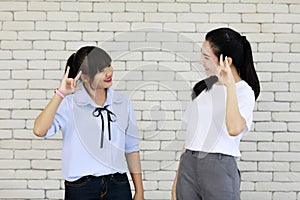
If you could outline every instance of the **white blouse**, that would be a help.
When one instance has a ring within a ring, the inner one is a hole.
[[[236,91],[239,110],[242,116],[246,121],[246,128],[237,136],[230,136],[227,130],[225,121],[226,107],[226,97],[227,95],[226,86],[214,84],[210,91],[204,91],[188,105],[183,117],[183,121],[187,124],[187,130],[185,144],[185,148],[190,150],[207,152],[212,153],[220,153],[237,157],[241,156],[239,148],[240,141],[243,136],[248,133],[251,127],[253,116],[253,111],[255,103],[255,97],[252,88],[244,81],[236,82]]]

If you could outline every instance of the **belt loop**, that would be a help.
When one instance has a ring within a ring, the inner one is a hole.
[[[222,158],[222,154],[220,152],[218,155],[218,159],[221,160]]]

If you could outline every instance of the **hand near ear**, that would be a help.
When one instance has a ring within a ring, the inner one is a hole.
[[[232,62],[231,58],[225,57],[225,61],[224,63],[223,56],[221,53],[220,58],[220,63],[218,67],[217,68],[218,72],[217,76],[218,76],[220,82],[221,82],[226,86],[230,85],[235,84],[235,80],[233,74],[231,70],[230,65]]]
[[[80,71],[74,79],[72,78],[68,78],[69,73],[70,69],[70,67],[68,67],[66,72],[62,80],[61,84],[59,88],[59,91],[63,93],[65,96],[69,94],[73,93],[80,88],[76,87],[76,84],[80,77],[82,72]]]

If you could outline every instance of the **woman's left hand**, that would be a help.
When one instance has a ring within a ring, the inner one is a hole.
[[[134,200],[144,200],[144,193],[142,192],[135,192],[133,199]]]
[[[217,66],[218,73],[218,77],[220,82],[224,84],[226,86],[233,84],[235,84],[234,76],[233,75],[228,61],[228,57],[226,55],[225,59],[225,63],[223,60],[223,56],[221,53],[220,58],[220,63],[218,67]]]

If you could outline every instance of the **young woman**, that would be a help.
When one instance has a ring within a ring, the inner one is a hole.
[[[116,200],[130,200],[132,197],[129,182],[126,174],[127,168],[125,160],[127,160],[127,164],[134,184],[135,190],[134,200],[143,200],[143,189],[140,164],[138,132],[132,106],[130,100],[125,96],[111,89],[113,73],[110,56],[103,50],[99,48],[91,46],[82,47],[68,59],[65,74],[59,88],[55,90],[55,94],[47,106],[36,119],[33,130],[35,135],[46,138],[52,136],[61,129],[63,137],[62,167],[63,177],[65,180],[65,200],[91,200],[95,199]]]
[[[253,112],[255,101],[259,95],[260,91],[259,81],[254,67],[251,47],[246,37],[229,28],[220,28],[208,32],[203,43],[201,53],[201,63],[205,70],[206,75],[209,77],[199,82],[193,87],[192,100],[185,113],[183,119],[187,124],[187,132],[184,151],[181,157],[178,171],[174,181],[172,192],[172,198],[179,200],[240,200],[240,174],[237,166],[236,159],[241,156],[239,149],[239,144],[242,137],[249,132],[251,125]]]

